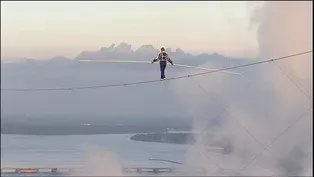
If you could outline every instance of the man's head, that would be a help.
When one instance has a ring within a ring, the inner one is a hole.
[[[161,49],[161,51],[165,51],[164,47],[161,47],[160,51]]]

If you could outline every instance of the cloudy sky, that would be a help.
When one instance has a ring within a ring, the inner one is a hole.
[[[225,55],[234,56],[251,56],[256,54],[257,48],[256,30],[250,27],[250,16],[252,7],[259,2],[248,2],[244,1],[234,2],[135,2],[65,2],[8,2],[1,2],[1,45],[2,49],[1,56],[8,58],[35,57],[50,58],[57,55],[62,55],[68,57],[73,57],[83,50],[93,50],[98,49],[103,46],[108,46],[112,43],[128,42],[134,50],[145,44],[151,44],[158,48],[162,46],[174,48],[182,48],[184,51],[193,53],[208,52],[217,52]]]
[[[212,133],[230,135],[235,147],[234,157],[245,163],[249,162],[264,148],[240,126],[235,119],[266,147],[283,132],[285,132],[268,150],[276,156],[269,155],[266,151],[256,161],[249,165],[247,169],[264,167],[273,171],[295,174],[312,174],[312,154],[313,115],[312,111],[313,85],[312,53],[279,61],[253,67],[241,68],[241,77],[231,77],[219,74],[212,74],[197,78],[137,86],[125,87],[114,89],[84,90],[60,92],[26,92],[15,93],[11,92],[1,92],[1,114],[46,115],[69,115],[76,119],[76,115],[125,116],[132,122],[138,117],[144,117],[146,121],[172,119],[181,120],[183,114],[194,119],[194,129],[201,130],[212,120],[218,116],[222,126],[216,129],[211,129]],[[258,59],[268,59],[311,50],[313,37],[312,28],[313,15],[312,2],[285,1],[287,2],[265,2],[263,7],[255,8],[260,3],[236,2],[118,2],[37,2],[30,3],[12,2],[1,2],[1,55],[13,58],[23,57],[48,58],[58,55],[75,58],[82,50],[98,50],[103,46],[107,47],[114,43],[127,42],[134,50],[145,44],[175,48],[181,48],[186,52],[216,52],[232,57],[258,54]],[[123,83],[155,79],[159,77],[159,68],[152,65],[112,65],[84,64],[60,60],[50,62],[42,61],[2,65],[1,86],[5,88],[53,88]],[[203,67],[225,67],[244,62],[240,60],[221,60],[216,58],[199,65]],[[187,75],[193,72],[190,70],[176,70],[168,66],[167,77]],[[226,163],[237,164],[227,158],[217,162],[225,168]],[[194,164],[209,165],[209,161],[192,161]],[[255,171],[252,175],[269,174],[265,172]],[[166,105],[163,111],[158,110],[159,104]],[[97,51],[87,56],[92,56],[105,53]],[[297,121],[305,112],[309,112],[301,121]],[[189,57],[194,62],[203,57]],[[294,84],[285,73],[289,75],[299,87]],[[117,57],[124,55],[108,52]],[[229,106],[224,110],[220,104]]]

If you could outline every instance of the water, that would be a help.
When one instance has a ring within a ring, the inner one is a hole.
[[[206,175],[233,175],[245,165],[236,156],[230,155],[226,155],[212,151],[208,151],[209,154],[201,153],[197,150],[190,152],[193,147],[185,145],[161,143],[141,142],[130,140],[130,137],[134,134],[104,135],[90,135],[46,136],[24,135],[6,135],[1,135],[1,168],[9,167],[14,168],[26,167],[33,168],[58,168],[62,167],[69,168],[77,167],[88,170],[88,176],[101,176],[116,175],[121,176],[121,168],[124,167],[128,168],[133,167],[166,168],[180,168],[179,172],[164,173],[167,175],[180,175],[199,176],[205,173],[201,170],[207,169]],[[248,170],[243,171],[243,174],[256,174],[256,169],[252,165]],[[184,163],[184,165],[161,161],[155,161],[149,159],[161,159],[174,161]],[[218,167],[214,164],[218,164],[225,169],[222,173]],[[84,175],[82,172],[74,175]],[[186,152],[189,148],[189,153]]]
[[[120,134],[118,135],[80,135],[58,136],[44,136],[22,135],[1,135],[1,167],[48,167],[52,168],[59,167],[66,167],[87,166],[91,164],[106,163],[114,163],[114,161],[124,167],[176,167],[181,165],[168,162],[160,161],[151,161],[150,158],[171,160],[184,163],[185,159],[184,152],[188,145],[183,145],[160,143],[139,142],[130,140],[131,134]]]

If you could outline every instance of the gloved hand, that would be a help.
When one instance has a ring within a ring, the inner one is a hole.
[[[157,59],[155,59],[150,63],[153,63],[157,61]]]

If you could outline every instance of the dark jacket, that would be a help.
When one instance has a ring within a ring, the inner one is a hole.
[[[159,53],[157,57],[153,60],[153,62],[160,61],[167,61],[172,64],[174,63],[172,61],[166,52],[163,51]]]

